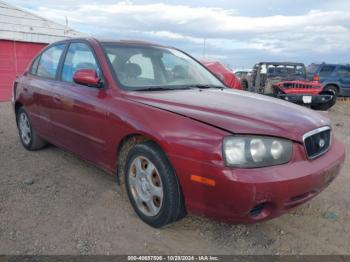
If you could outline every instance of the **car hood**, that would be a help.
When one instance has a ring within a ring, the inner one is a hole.
[[[329,119],[312,110],[278,99],[243,91],[239,91],[230,89],[193,89],[189,90],[159,91],[145,91],[129,92],[125,95],[127,99],[188,117],[226,131],[231,133],[240,134],[249,134],[266,135],[282,137],[301,142],[304,134],[309,131],[322,126],[330,125]]]

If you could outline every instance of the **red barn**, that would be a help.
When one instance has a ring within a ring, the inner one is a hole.
[[[11,97],[11,90],[12,84],[17,75],[22,73],[35,55],[44,47],[48,44],[65,38],[81,36],[81,34],[66,27],[33,14],[8,4],[0,0],[0,101],[8,101]]]

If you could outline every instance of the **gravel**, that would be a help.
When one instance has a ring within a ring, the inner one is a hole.
[[[153,229],[142,222],[131,208],[124,190],[117,185],[114,178],[67,152],[52,146],[40,151],[28,152],[20,144],[10,103],[0,103],[0,157],[1,161],[0,184],[0,254],[282,254],[350,254],[349,236],[350,232],[350,180],[349,153],[341,174],[328,188],[313,200],[283,216],[266,222],[252,225],[228,225],[199,217],[189,216],[179,222],[160,229]],[[326,114],[332,119],[336,136],[340,138],[346,146],[348,154],[350,147],[350,104],[339,103]],[[333,212],[338,215],[336,220],[331,220],[324,217],[327,212]]]

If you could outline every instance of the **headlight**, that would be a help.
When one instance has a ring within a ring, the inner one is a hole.
[[[289,140],[271,137],[257,136],[231,136],[224,139],[223,151],[226,163],[229,166],[245,168],[250,168],[270,166],[283,164],[289,162],[292,152],[292,142]]]

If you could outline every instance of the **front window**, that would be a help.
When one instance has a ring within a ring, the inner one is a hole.
[[[92,69],[96,71],[99,76],[100,71],[95,58],[92,51],[88,45],[84,43],[71,43],[69,47],[68,51],[66,55],[62,71],[62,81],[73,82],[73,77],[76,71],[82,69]]]
[[[204,86],[223,87],[222,83],[200,64],[182,52],[174,49],[161,47],[141,46],[132,45],[130,46],[120,44],[104,43],[103,46],[117,78],[123,89],[128,90],[141,90],[147,88],[153,88],[176,89],[189,88],[197,86]]]
[[[329,65],[323,65],[321,69],[319,75],[322,76],[326,77],[331,75],[336,67],[337,66]]]

